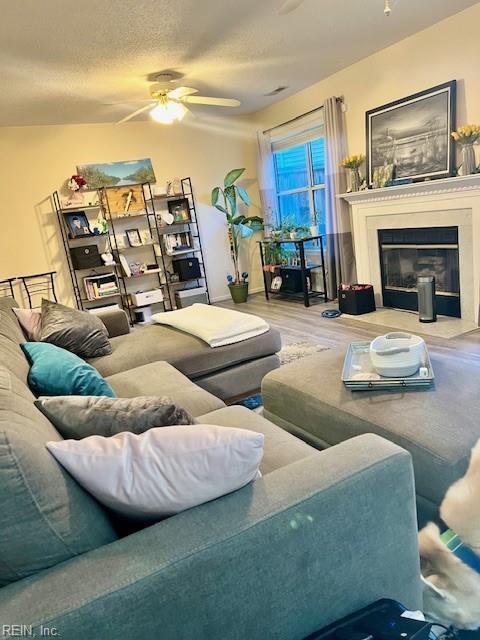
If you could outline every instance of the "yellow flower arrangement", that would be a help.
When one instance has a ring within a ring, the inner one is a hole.
[[[468,144],[475,144],[480,137],[480,125],[473,125],[464,125],[460,127],[455,131],[451,134],[454,140],[459,143],[463,145]]]
[[[365,159],[365,155],[361,154],[356,154],[347,156],[341,161],[340,166],[350,169],[358,169]]]

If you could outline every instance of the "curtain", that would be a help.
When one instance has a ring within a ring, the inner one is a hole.
[[[325,142],[325,193],[326,215],[326,264],[328,297],[332,299],[337,298],[339,283],[356,283],[356,271],[351,228],[349,207],[347,202],[337,198],[337,194],[346,193],[346,180],[345,169],[340,167],[341,160],[347,155],[343,112],[341,108],[341,102],[335,97],[331,97],[324,102]]]
[[[272,149],[272,144],[270,132],[257,131],[258,147],[258,179],[261,203],[262,207],[262,215],[265,225],[273,225],[277,224],[277,203],[274,164]]]

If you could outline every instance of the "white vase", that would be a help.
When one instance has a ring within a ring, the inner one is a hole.
[[[351,192],[356,192],[360,190],[361,182],[360,174],[358,168],[352,168],[354,169],[350,169],[350,188]]]
[[[476,164],[475,153],[473,144],[464,144],[461,149],[462,155],[462,169],[463,175],[470,175],[476,173]]]

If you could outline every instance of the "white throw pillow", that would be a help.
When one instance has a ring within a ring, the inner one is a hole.
[[[240,488],[256,478],[263,453],[264,434],[241,429],[207,425],[183,425],[151,429],[139,435],[124,431],[111,437],[92,436],[79,440],[48,441],[46,447],[80,484],[104,505],[128,518],[148,520],[159,519],[209,501]]]

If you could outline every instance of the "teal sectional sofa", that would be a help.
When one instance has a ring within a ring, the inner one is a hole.
[[[0,580],[0,628],[5,638],[12,625],[20,625],[40,637],[43,627],[64,640],[156,639],[169,640],[266,640],[299,640],[321,627],[383,596],[396,599],[415,609],[421,604],[412,465],[409,453],[375,435],[364,435],[320,452],[251,411],[239,406],[229,407],[166,362],[153,362],[107,377],[117,394],[135,396],[141,387],[146,394],[169,395],[205,423],[251,429],[266,434],[261,479],[243,489],[140,530],[130,533],[76,484],[46,451],[44,442],[61,437],[33,404],[34,398],[26,384],[28,365],[19,346],[24,337],[10,309],[12,301],[0,300]]]

